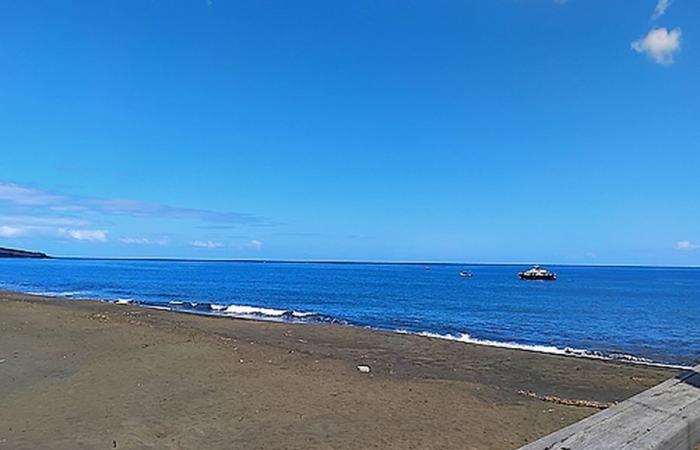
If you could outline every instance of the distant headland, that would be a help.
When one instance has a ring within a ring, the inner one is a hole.
[[[43,259],[50,258],[47,254],[39,252],[27,251],[23,250],[0,247],[0,258],[36,258]]]

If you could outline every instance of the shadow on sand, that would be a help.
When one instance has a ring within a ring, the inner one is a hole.
[[[690,370],[680,374],[674,377],[683,383],[700,389],[700,373],[695,370]]]

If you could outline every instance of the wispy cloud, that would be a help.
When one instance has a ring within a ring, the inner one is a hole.
[[[203,241],[205,240],[196,240],[191,243],[192,246],[199,248],[203,248],[212,249],[225,247],[223,243],[209,240]]]
[[[72,239],[81,241],[100,242],[106,242],[108,232],[105,230],[72,229],[67,229],[59,229],[59,234],[63,235]]]
[[[20,225],[4,224],[0,226],[0,237],[7,238],[13,238],[29,236],[44,236],[73,239],[72,240],[95,242],[107,242],[108,230],[85,229],[81,229],[49,226],[45,225]]]
[[[21,236],[27,233],[24,228],[15,226],[7,225],[0,225],[0,237],[8,238],[12,238]]]
[[[150,239],[146,238],[121,238],[119,241],[122,243],[126,244],[147,245],[151,243]]]
[[[259,251],[263,248],[264,244],[263,242],[259,240],[254,239],[248,242],[248,247],[249,247],[257,251]]]
[[[247,213],[235,212],[224,212],[205,209],[182,207],[158,203],[153,203],[127,199],[91,197],[55,194],[38,188],[24,186],[12,183],[0,182],[0,201],[20,207],[40,208],[51,212],[94,213],[140,217],[198,220],[208,222],[265,226],[272,225],[272,221],[266,218]]]
[[[322,236],[322,234],[317,232],[281,232],[276,234],[279,236],[292,237],[318,237]]]
[[[665,14],[672,2],[672,0],[658,0],[653,14],[652,15],[651,20],[656,20]]]
[[[641,54],[645,54],[658,64],[668,65],[673,63],[675,54],[680,50],[682,33],[680,28],[675,28],[670,31],[665,28],[654,28],[645,36],[631,43],[632,49]]]
[[[142,237],[126,237],[124,238],[120,238],[118,242],[129,245],[159,245],[163,246],[169,244],[169,238],[162,238],[154,239]]]
[[[700,249],[700,244],[692,243],[691,241],[687,240],[681,240],[676,243],[676,248],[680,250],[695,250]]]
[[[42,206],[47,205],[61,201],[61,197],[53,195],[43,191],[10,183],[4,183],[0,182],[0,201],[10,202],[18,205],[33,206]]]
[[[41,216],[19,215],[0,215],[0,223],[11,224],[20,224],[24,226],[64,227],[79,227],[87,225],[87,221],[79,219],[67,217]]]

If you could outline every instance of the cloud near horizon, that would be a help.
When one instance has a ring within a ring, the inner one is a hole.
[[[192,247],[212,249],[225,247],[223,243],[209,240],[203,241],[205,240],[196,240],[191,243]]]
[[[126,237],[118,239],[120,243],[130,245],[158,245],[163,246],[168,244],[170,240],[166,237],[163,237],[156,239],[147,238],[143,237]]]
[[[25,234],[25,230],[21,227],[14,226],[8,225],[0,225],[0,237],[11,238],[20,236]]]
[[[65,229],[60,229],[58,234],[64,235],[73,239],[81,241],[100,242],[106,242],[108,232],[105,230]]]
[[[80,229],[39,225],[12,225],[4,224],[0,226],[0,237],[5,238],[15,238],[31,236],[46,236],[62,238],[67,238],[78,241],[101,242],[107,242],[108,230],[84,229]]]
[[[249,241],[248,246],[249,247],[255,250],[259,251],[263,248],[264,244],[262,241],[256,239],[252,239],[254,240]]]
[[[270,226],[275,225],[270,219],[251,214],[236,212],[224,212],[205,209],[184,207],[126,199],[93,197],[61,194],[30,186],[0,181],[0,209],[5,215],[0,215],[0,238],[41,237],[99,243],[108,241],[108,230],[103,226],[90,225],[89,217],[93,222],[110,222],[109,216],[123,216],[147,219],[193,220],[215,227],[235,228],[241,226]],[[125,236],[117,241],[123,244],[134,245],[168,245],[169,238],[153,238]],[[197,240],[193,245],[206,248],[217,248],[224,245],[218,242]]]
[[[676,248],[680,250],[693,250],[700,249],[700,244],[695,244],[688,240],[681,240],[676,243]]]
[[[248,213],[234,212],[223,212],[204,209],[183,207],[125,199],[92,197],[56,194],[40,189],[7,182],[0,181],[0,201],[22,208],[43,209],[51,213],[94,213],[149,218],[186,219],[228,224],[266,226],[273,225],[272,221],[266,218]]]
[[[682,32],[680,28],[675,28],[670,31],[663,27],[661,28],[655,28],[650,31],[643,37],[631,43],[632,49],[641,54],[645,54],[655,62],[664,65],[669,65],[674,63],[674,57],[676,53],[680,51],[681,44]]]

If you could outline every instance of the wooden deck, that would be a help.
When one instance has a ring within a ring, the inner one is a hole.
[[[520,450],[691,450],[700,450],[700,442],[700,365],[693,370],[682,374],[604,411],[594,415],[526,446]]]

